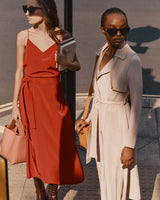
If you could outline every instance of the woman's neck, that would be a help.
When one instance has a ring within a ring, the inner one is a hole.
[[[109,49],[108,47],[108,49],[112,55],[114,55],[117,49],[114,47],[109,43],[108,44]]]
[[[48,34],[48,33],[45,22],[43,21],[42,23],[34,25],[34,29],[41,34],[45,35]]]

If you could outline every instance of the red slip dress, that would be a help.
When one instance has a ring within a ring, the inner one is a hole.
[[[80,160],[75,142],[72,120],[69,109],[64,97],[60,81],[60,73],[56,68],[55,54],[58,49],[58,45],[56,43],[49,47],[46,51],[42,52],[29,38],[29,31],[28,34],[28,39],[25,51],[23,67],[24,67],[25,73],[22,81],[19,98],[20,110],[22,121],[27,137],[27,178],[36,177],[41,179],[44,183],[63,184],[74,184],[82,182],[84,178],[82,166]]]

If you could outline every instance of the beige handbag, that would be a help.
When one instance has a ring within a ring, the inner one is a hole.
[[[12,164],[21,163],[26,161],[26,135],[25,135],[22,123],[19,119],[18,122],[18,126],[16,125],[16,121],[14,120],[12,120],[11,124],[5,126],[2,139],[1,150],[0,154],[4,157]]]
[[[96,67],[97,63],[99,57],[97,55],[96,58],[95,65],[94,69],[91,82],[89,91],[87,100],[84,111],[83,115],[83,119],[86,119],[87,118],[90,105],[92,97],[93,87],[93,81]],[[89,132],[91,125],[90,123],[88,126],[83,128],[79,134],[79,138],[80,146],[81,146],[86,149],[87,149],[88,138]]]

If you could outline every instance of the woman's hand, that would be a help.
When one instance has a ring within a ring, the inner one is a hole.
[[[81,120],[76,121],[75,125],[75,129],[77,133],[80,133],[83,128],[88,126],[90,124],[88,123],[83,119],[79,119]]]
[[[124,147],[121,154],[121,163],[123,164],[122,168],[124,169],[128,167],[133,163],[134,159],[134,149],[128,147]]]
[[[67,57],[67,54],[65,50],[64,49],[62,54],[61,54],[57,52],[55,55],[55,59],[56,59],[58,65],[62,65],[61,66],[66,68],[72,71],[76,71],[80,70],[80,64],[78,60],[76,53],[75,56],[73,60],[74,61],[70,61]]]
[[[65,51],[63,51],[63,54],[57,53],[57,62],[58,64],[63,66],[64,67],[68,66],[69,64],[69,62]]]
[[[12,120],[13,118],[16,122],[18,118],[20,121],[21,119],[20,112],[18,106],[13,106],[12,113]]]

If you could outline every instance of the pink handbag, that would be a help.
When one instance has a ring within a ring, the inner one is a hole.
[[[26,135],[25,135],[22,123],[19,119],[18,122],[18,126],[16,125],[16,121],[14,120],[12,120],[11,124],[5,126],[2,139],[1,150],[0,154],[4,157],[12,164],[21,163],[26,161]]]

